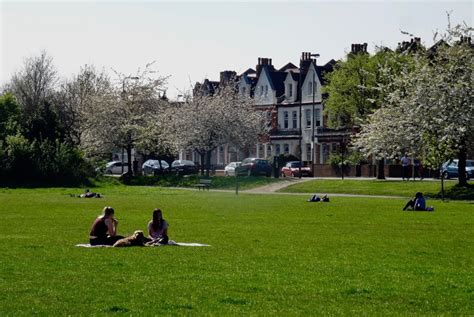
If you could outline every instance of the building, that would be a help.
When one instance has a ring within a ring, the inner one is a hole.
[[[336,63],[333,59],[323,65],[318,65],[316,57],[320,55],[314,55],[308,52],[303,52],[298,66],[290,62],[278,69],[273,65],[271,58],[259,58],[255,69],[250,68],[238,75],[232,71],[221,71],[219,81],[211,81],[207,79],[200,83],[196,83],[193,90],[193,94],[213,95],[221,85],[225,85],[233,82],[236,86],[236,93],[249,96],[255,100],[255,111],[265,111],[270,125],[268,135],[261,137],[255,146],[245,149],[238,149],[230,144],[219,147],[213,155],[211,164],[216,168],[221,168],[230,162],[241,160],[246,157],[257,157],[271,160],[275,156],[283,154],[299,157],[308,165],[319,165],[326,164],[331,152],[339,150],[342,144],[346,142],[352,131],[344,129],[338,130],[328,128],[325,123],[324,110],[324,96],[321,90],[325,83],[324,74],[332,71]],[[194,153],[182,151],[179,159],[189,159],[199,163],[199,156]],[[356,53],[367,48],[367,44],[354,44],[351,49]]]

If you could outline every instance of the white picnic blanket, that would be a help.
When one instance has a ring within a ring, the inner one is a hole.
[[[211,246],[207,244],[195,243],[181,242],[177,242],[173,240],[169,240],[168,244],[164,245],[156,244],[158,245],[152,245],[153,247],[158,246],[179,246],[196,247],[200,247]],[[99,245],[81,244],[76,244],[76,247],[80,247],[91,248],[111,247],[113,246],[107,245]]]

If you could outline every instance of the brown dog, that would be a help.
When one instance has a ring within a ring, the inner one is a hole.
[[[119,247],[140,246],[144,246],[145,242],[146,242],[145,239],[143,231],[138,230],[134,232],[134,234],[128,237],[119,240],[112,246],[115,247]]]

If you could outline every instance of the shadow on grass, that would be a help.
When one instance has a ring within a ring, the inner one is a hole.
[[[465,186],[461,186],[457,184],[445,191],[445,195],[444,195],[446,199],[457,200],[474,200],[474,184],[469,184]],[[426,193],[426,196],[429,196],[435,198],[441,199],[442,198],[442,194],[443,193],[440,192],[436,193]]]

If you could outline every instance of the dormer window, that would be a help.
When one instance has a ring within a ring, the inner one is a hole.
[[[268,94],[268,85],[265,85],[265,96],[269,95]]]
[[[264,86],[262,86],[264,85],[260,86],[260,95],[263,96],[264,94]]]

